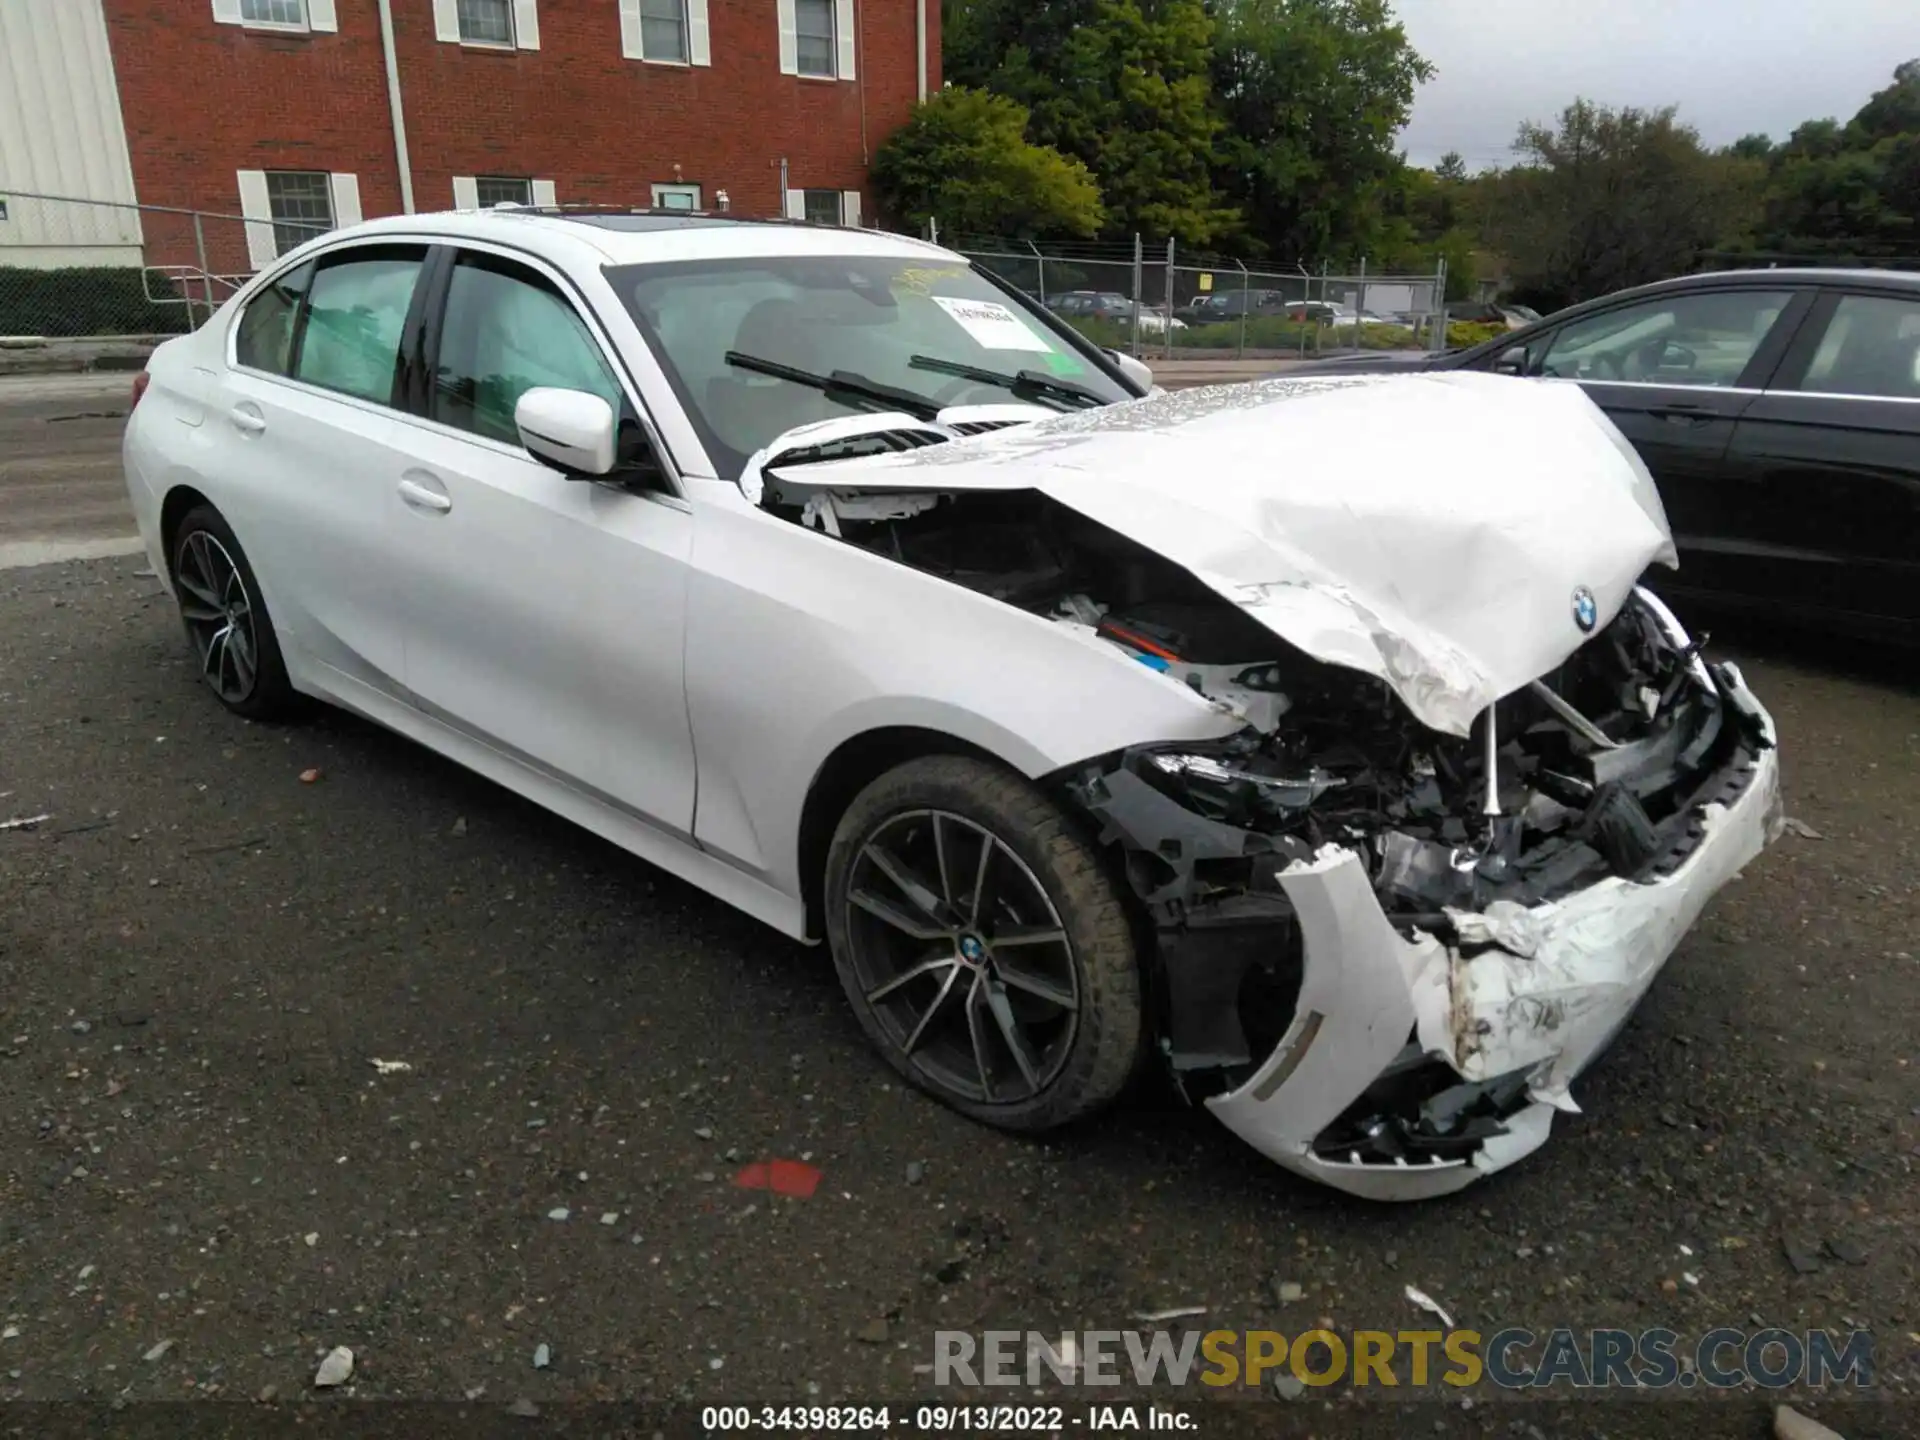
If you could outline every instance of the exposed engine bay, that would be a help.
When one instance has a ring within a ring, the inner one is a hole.
[[[1196,691],[1245,723],[1225,740],[1135,746],[1054,777],[1066,798],[1093,819],[1154,928],[1160,1045],[1178,1084],[1191,1098],[1235,1100],[1287,1044],[1305,1049],[1315,1036],[1300,1033],[1305,950],[1298,908],[1282,877],[1345,851],[1359,858],[1380,911],[1403,941],[1440,946],[1466,962],[1489,950],[1525,963],[1536,953],[1536,910],[1612,879],[1649,885],[1681,868],[1703,837],[1706,807],[1732,804],[1748,786],[1771,732],[1735,671],[1714,675],[1655,597],[1637,590],[1615,614],[1554,669],[1488,707],[1465,738],[1425,726],[1382,679],[1308,656],[1171,560],[1034,490],[850,492],[791,482],[811,477],[799,468],[769,481],[763,504],[791,520],[1079,632]],[[1461,1166],[1518,1120],[1545,1138],[1536,1064],[1466,1082],[1460,1059],[1471,1039],[1442,1054],[1417,1031],[1359,1096],[1311,1139],[1311,1152],[1331,1166]]]

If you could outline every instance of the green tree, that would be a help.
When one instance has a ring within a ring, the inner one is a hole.
[[[1835,119],[1810,120],[1797,128],[1787,142],[1770,154],[1760,246],[1772,252],[1815,259],[1875,259],[1920,253],[1920,60],[1910,60],[1895,68],[1892,84],[1875,93],[1845,126]]]
[[[930,218],[950,232],[1028,237],[1094,235],[1100,228],[1104,214],[1099,188],[1083,163],[1027,141],[1028,111],[1009,98],[952,85],[916,107],[910,120],[891,135],[875,155],[872,174],[878,197],[896,224],[923,233]]]
[[[1408,118],[1416,86],[1434,71],[1412,48],[1386,0],[1214,0],[1213,86],[1224,123],[1216,150],[1215,175],[1219,191],[1242,209],[1250,238],[1270,253],[1288,258],[1364,253],[1382,243],[1404,166],[1393,139]]]
[[[1498,177],[1499,247],[1508,257],[1516,297],[1549,308],[1694,269],[1704,254],[1749,230],[1758,205],[1753,164],[1706,151],[1696,131],[1678,122],[1675,110],[1608,109],[1580,99],[1564,111],[1554,127],[1523,123],[1515,147],[1523,162]]]
[[[1468,173],[1462,156],[1456,151],[1449,151],[1443,155],[1433,171],[1436,179],[1450,183],[1460,183],[1468,180]]]
[[[1029,112],[1027,139],[1083,161],[1099,184],[1110,233],[1173,237],[1186,244],[1204,244],[1233,234],[1239,217],[1214,194],[1209,167],[1219,126],[1210,91],[1212,24],[1199,0],[951,0],[943,9],[945,69],[956,83],[984,88],[1022,103]]]

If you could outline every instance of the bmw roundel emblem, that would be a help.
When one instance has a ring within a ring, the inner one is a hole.
[[[1594,594],[1587,588],[1583,586],[1575,588],[1572,597],[1572,611],[1575,622],[1582,633],[1591,633],[1596,626],[1598,615],[1598,607]]]

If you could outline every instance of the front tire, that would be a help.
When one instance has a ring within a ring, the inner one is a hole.
[[[183,517],[173,537],[171,564],[176,600],[204,682],[228,709],[249,719],[264,720],[287,716],[297,709],[297,697],[288,679],[273,625],[247,557],[225,519],[210,505],[198,505]]]
[[[900,1074],[953,1108],[1003,1129],[1032,1132],[1056,1128],[1101,1109],[1120,1093],[1143,1056],[1144,1040],[1141,974],[1128,915],[1096,852],[1058,805],[1022,778],[975,758],[936,755],[908,762],[875,779],[852,803],[838,825],[826,866],[825,913],[835,966],[862,1027]]]

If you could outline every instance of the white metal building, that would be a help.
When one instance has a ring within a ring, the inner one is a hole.
[[[142,264],[140,212],[105,204],[77,205],[48,204],[18,197],[16,190],[133,204],[135,188],[101,0],[0,0],[0,266],[52,267]]]

